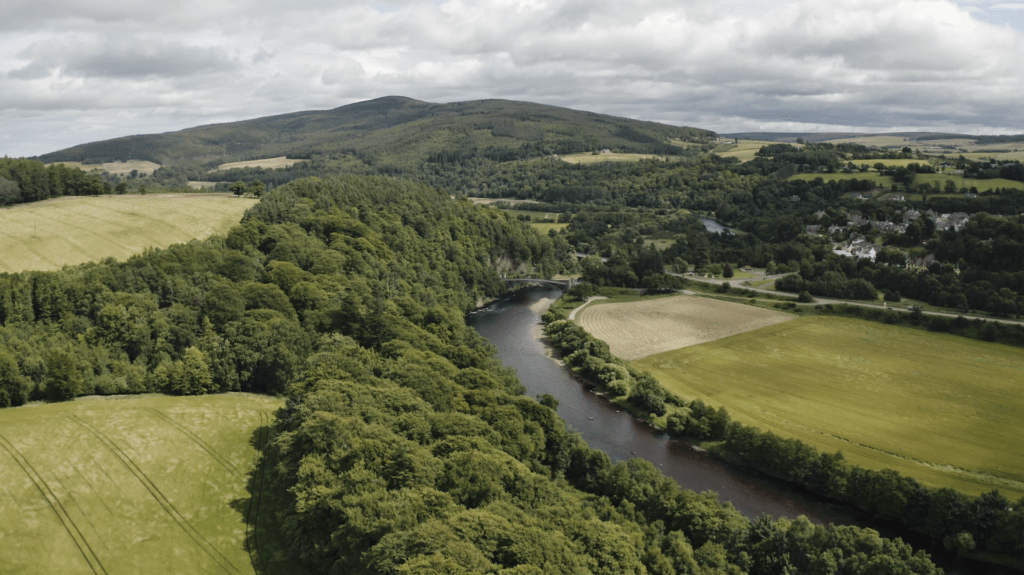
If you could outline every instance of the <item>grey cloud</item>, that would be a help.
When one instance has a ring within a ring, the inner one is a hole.
[[[19,59],[30,60],[29,64],[11,74],[16,78],[37,78],[47,75],[42,71],[60,70],[63,75],[74,77],[97,77],[112,78],[157,76],[170,77],[229,71],[239,65],[224,49],[183,45],[156,40],[145,40],[137,38],[113,39],[77,38],[69,42],[57,42],[34,45],[18,54]]]

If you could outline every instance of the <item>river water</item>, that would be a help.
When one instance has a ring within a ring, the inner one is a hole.
[[[541,342],[542,330],[540,315],[561,292],[555,288],[533,287],[517,291],[467,316],[466,322],[497,347],[499,356],[506,365],[515,368],[530,397],[548,393],[559,400],[558,412],[571,430],[578,432],[590,446],[604,451],[616,462],[635,457],[647,459],[685,488],[700,492],[709,490],[716,492],[721,500],[731,502],[745,517],[752,518],[765,514],[793,518],[803,514],[814,522],[867,526],[857,516],[822,499],[796,491],[783,482],[738,468],[698,451],[637,419],[602,397],[588,390],[565,368],[550,356],[550,348]],[[933,559],[950,573],[1010,573],[986,564],[955,562],[939,549],[930,548]]]

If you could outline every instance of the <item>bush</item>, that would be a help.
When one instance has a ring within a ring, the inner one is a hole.
[[[815,300],[808,291],[804,290],[805,291],[801,291],[797,299],[798,302],[803,303],[813,303]]]

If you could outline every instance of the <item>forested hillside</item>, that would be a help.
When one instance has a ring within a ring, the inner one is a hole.
[[[391,178],[348,178],[300,180],[269,193],[228,236],[147,253],[123,263],[106,262],[53,272],[0,275],[0,397],[9,405],[36,398],[67,399],[79,394],[154,391],[189,394],[241,389],[288,395],[271,444],[280,519],[292,550],[316,572],[333,573],[879,573],[937,573],[928,559],[904,544],[858,528],[814,526],[804,519],[750,522],[712,496],[684,491],[644,460],[614,464],[568,431],[552,409],[524,396],[516,376],[498,363],[493,350],[461,318],[478,300],[503,292],[498,270],[549,274],[574,265],[565,239],[543,237],[497,211],[480,208],[429,189]]]
[[[166,167],[184,165],[213,167],[225,162],[283,156],[308,159],[315,155],[349,154],[372,166],[402,169],[417,165],[428,157],[457,157],[479,154],[501,157],[535,157],[547,154],[581,152],[607,148],[665,154],[680,153],[679,142],[709,142],[714,136],[713,132],[628,119],[524,102],[490,100],[437,104],[400,97],[386,97],[323,111],[300,112],[225,124],[203,126],[172,133],[132,136],[83,145],[41,156],[43,162],[68,161],[97,162],[129,159],[150,160]]]

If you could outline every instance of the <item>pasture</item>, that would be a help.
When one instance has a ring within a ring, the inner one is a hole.
[[[918,174],[913,182],[917,185],[924,184],[933,185],[937,182],[941,188],[948,181],[953,181],[957,188],[965,187],[968,188],[974,187],[979,191],[986,191],[998,188],[1009,188],[1013,189],[1024,190],[1024,182],[1021,182],[999,178],[987,179],[971,179],[965,178],[961,175],[947,174]]]
[[[109,257],[122,260],[152,247],[164,247],[227,232],[257,200],[210,194],[166,194],[81,197],[66,197],[0,209],[0,272],[16,272],[28,270],[49,271]]]
[[[247,393],[196,397],[138,396],[93,397],[57,404],[39,404],[0,410],[0,571],[7,573],[113,574],[214,573],[240,574],[289,572],[293,565],[279,547],[271,512],[271,488],[264,485],[265,465],[256,467],[258,453],[268,441],[275,411],[284,405],[283,399]]]
[[[662,156],[651,154],[627,153],[619,153],[609,152],[596,154],[588,153],[571,154],[560,156],[560,159],[566,162],[577,164],[588,164],[611,161],[620,161],[634,162],[646,159],[656,159],[666,161],[677,159],[672,156]]]
[[[595,302],[577,313],[575,321],[588,332],[609,344],[612,354],[625,360],[635,360],[651,354],[695,345],[790,320],[793,316],[779,312],[713,299],[683,295],[624,303]]]
[[[262,159],[246,161],[232,162],[219,165],[215,171],[220,170],[228,170],[236,168],[256,168],[273,169],[286,168],[297,163],[306,161],[307,160],[291,159],[284,156]]]
[[[799,180],[812,181],[820,177],[824,182],[850,180],[854,179],[871,181],[882,187],[889,187],[894,182],[891,176],[882,176],[873,170],[869,172],[841,173],[799,173],[789,177],[788,180]]]
[[[683,397],[726,407],[735,419],[785,437],[794,437],[829,453],[841,450],[849,461],[873,469],[891,468],[933,487],[950,487],[973,495],[996,488],[1013,499],[1024,495],[1024,396],[1019,383],[1024,380],[1024,357],[1018,348],[855,319],[817,316],[807,317],[691,347],[658,353],[633,362],[636,368],[650,371],[667,389]]]

